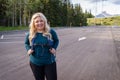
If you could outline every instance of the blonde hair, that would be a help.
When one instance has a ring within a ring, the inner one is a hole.
[[[37,29],[35,28],[34,21],[37,17],[39,17],[43,19],[45,24],[44,27],[43,35],[46,35],[47,33],[47,35],[51,33],[49,33],[50,31],[50,27],[47,22],[47,20],[43,13],[39,12],[34,14],[33,15],[31,19],[30,26],[29,24],[30,29],[29,32],[30,33],[29,36],[30,45],[33,38],[34,38],[37,32]]]

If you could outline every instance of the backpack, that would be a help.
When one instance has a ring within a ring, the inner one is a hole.
[[[32,38],[32,42],[31,49],[34,50],[34,46],[38,45],[43,46],[47,46],[51,49],[53,45],[53,41],[50,37],[49,35],[45,35],[43,36],[47,37],[47,44],[42,45],[44,44],[34,44],[35,42],[35,40],[37,36],[35,35],[33,39]],[[50,34],[51,34],[51,30],[50,29]],[[52,36],[53,35],[51,35],[51,36]]]

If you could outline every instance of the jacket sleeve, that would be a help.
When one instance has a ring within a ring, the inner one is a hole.
[[[59,42],[59,40],[56,32],[52,29],[51,28],[50,32],[52,36],[53,42],[53,46],[51,46],[55,49],[57,49]]]
[[[29,32],[26,36],[25,41],[25,47],[27,51],[32,47],[30,47],[29,36]]]

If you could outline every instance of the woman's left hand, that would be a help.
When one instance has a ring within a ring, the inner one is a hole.
[[[50,51],[52,54],[56,54],[56,50],[53,48],[51,48]]]

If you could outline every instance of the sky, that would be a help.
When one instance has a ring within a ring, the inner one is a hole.
[[[85,10],[90,11],[91,9],[91,13],[94,15],[97,15],[104,11],[105,11],[110,14],[112,15],[119,14],[120,14],[120,0],[71,0],[71,3],[74,4],[80,4],[84,12]]]

